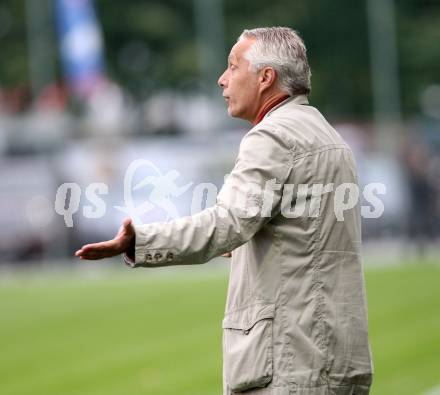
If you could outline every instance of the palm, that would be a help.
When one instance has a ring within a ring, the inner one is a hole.
[[[135,236],[134,228],[130,219],[125,219],[116,236],[111,240],[85,245],[74,254],[81,259],[91,260],[95,260],[112,257],[124,253],[128,252]]]

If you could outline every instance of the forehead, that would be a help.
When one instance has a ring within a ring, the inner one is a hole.
[[[238,60],[242,59],[247,50],[248,50],[255,41],[255,39],[249,38],[244,38],[240,40],[232,47],[228,59],[233,60]]]

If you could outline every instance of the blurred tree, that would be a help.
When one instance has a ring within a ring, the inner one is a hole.
[[[2,0],[0,4],[0,46],[1,50],[0,75],[0,87],[10,87],[25,86],[29,84],[29,79],[27,59],[26,31],[25,14],[25,3],[22,1]]]
[[[182,88],[188,86],[192,87],[192,82],[197,80],[197,70],[193,21],[192,2],[181,0],[153,1],[133,0],[122,2],[111,2],[104,0],[97,0],[96,3],[103,27],[107,54],[109,72],[111,76],[125,85],[136,97],[146,97],[157,89],[170,88]]]
[[[398,38],[399,42],[403,113],[407,115],[420,111],[420,97],[425,89],[432,84],[440,85],[440,30],[439,26],[440,22],[440,1],[436,0],[407,0],[399,2],[398,13]]]
[[[312,73],[312,102],[334,117],[370,118],[372,114],[372,100],[366,8],[366,1],[341,0],[337,1],[323,0],[290,2],[283,0],[223,0],[225,20],[226,46],[230,47],[243,29],[259,26],[280,25],[289,26],[299,31],[307,44]],[[98,15],[101,21],[105,40],[107,71],[112,78],[124,86],[137,98],[144,99],[158,90],[165,89],[191,90],[200,88],[194,2],[189,0],[129,0],[121,1],[95,0]],[[420,96],[429,85],[440,83],[438,68],[440,60],[438,23],[440,19],[440,2],[436,0],[400,0],[396,5],[397,38],[403,114],[407,116],[420,112]],[[0,65],[0,87],[29,86],[24,0],[2,0],[0,4],[0,45],[2,49],[2,61]]]

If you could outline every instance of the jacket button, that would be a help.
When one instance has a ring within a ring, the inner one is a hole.
[[[152,259],[152,255],[149,253],[148,252],[145,256],[145,260],[147,261],[151,261]]]
[[[174,256],[175,255],[171,252],[169,252],[168,254],[167,252],[166,259],[169,261],[173,260]]]
[[[162,258],[162,254],[161,253],[157,253],[154,255],[154,259],[157,261],[161,259]]]

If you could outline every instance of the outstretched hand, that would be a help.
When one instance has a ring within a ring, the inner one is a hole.
[[[80,250],[76,251],[75,256],[85,260],[96,260],[115,256],[124,253],[129,253],[132,249],[134,250],[135,231],[131,219],[127,217],[123,222],[117,234],[114,239],[97,243],[84,245]]]

